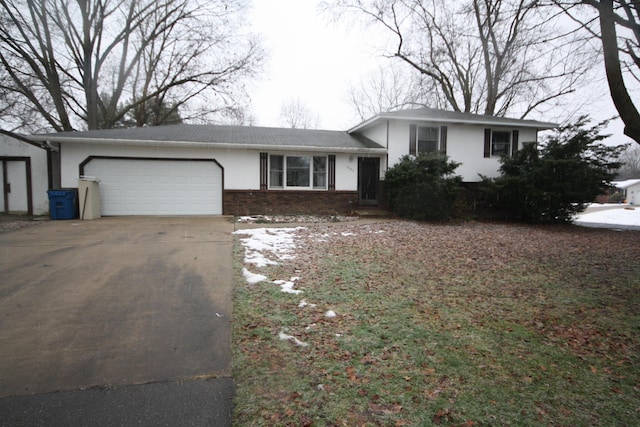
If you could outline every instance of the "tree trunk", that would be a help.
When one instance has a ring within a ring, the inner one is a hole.
[[[612,0],[602,0],[595,5],[599,11],[599,18],[606,73],[612,99],[617,110],[621,118],[625,125],[624,133],[635,141],[640,145],[640,115],[625,85],[621,68],[615,23],[615,17]]]

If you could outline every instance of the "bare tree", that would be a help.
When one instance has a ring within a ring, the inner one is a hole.
[[[513,0],[468,0],[464,2],[454,2],[442,0],[335,0],[330,4],[325,3],[325,8],[340,16],[347,16],[344,12],[352,12],[385,29],[392,38],[392,47],[385,52],[388,57],[399,58],[430,81],[432,97],[445,102],[447,108],[459,111],[502,116],[508,114],[523,117],[556,103],[572,91],[593,63],[589,49],[583,49],[569,37],[560,37],[563,32],[551,10],[537,7],[537,1]]]
[[[622,164],[618,174],[618,179],[622,180],[627,179],[640,179],[640,147],[637,143],[626,147],[625,151],[621,155],[619,160]]]
[[[399,63],[395,62],[385,66],[380,66],[377,70],[361,79],[358,85],[351,85],[348,95],[351,106],[361,121],[380,113],[404,108],[427,107],[434,107],[439,108],[443,107],[436,98],[428,95],[434,91],[428,90],[430,81],[426,80],[423,75],[401,67]]]
[[[553,4],[560,7],[563,11],[591,35],[601,41],[603,59],[610,93],[614,104],[625,126],[624,133],[640,145],[640,113],[633,96],[632,86],[636,87],[640,81],[640,2],[623,0],[593,0],[571,1],[552,0]],[[591,14],[584,14],[585,8],[596,13],[595,17]]]
[[[150,111],[166,111],[167,117],[174,116],[178,108],[182,117],[189,119],[190,105],[199,98],[207,98],[210,112],[215,112],[232,105],[242,79],[254,72],[261,60],[260,50],[255,42],[239,33],[246,0],[212,1],[196,0],[39,0],[24,2],[13,0],[0,0],[0,65],[9,78],[0,82],[0,89],[22,100],[20,107],[26,111],[37,111],[39,118],[38,127],[60,131],[81,128],[107,128],[121,125],[126,115],[134,116],[137,125],[147,124]],[[162,122],[162,117],[158,115],[153,121]]]
[[[318,115],[313,113],[305,103],[298,98],[294,98],[282,103],[280,118],[282,124],[288,127],[302,129],[318,129],[320,121]]]

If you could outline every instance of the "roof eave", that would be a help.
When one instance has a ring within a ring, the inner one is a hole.
[[[124,146],[136,146],[169,147],[210,149],[219,149],[262,150],[285,151],[312,152],[325,152],[355,154],[359,153],[380,154],[385,154],[387,150],[382,147],[378,148],[370,147],[339,147],[288,145],[264,144],[231,143],[175,141],[136,140],[126,139],[94,138],[70,138],[51,136],[40,139],[43,141],[59,143],[94,144],[102,144]]]
[[[350,134],[368,126],[373,123],[379,120],[380,119],[390,118],[389,116],[385,117],[383,113],[374,116],[349,129],[346,132]]]
[[[403,121],[448,123],[457,124],[493,126],[510,126],[530,128],[534,128],[538,130],[545,130],[557,128],[559,124],[548,122],[528,122],[517,119],[508,119],[514,121],[510,123],[498,120],[485,120],[453,119],[431,118],[425,117],[403,116],[381,113],[355,126],[346,132],[351,133],[356,132],[380,120],[399,120]]]

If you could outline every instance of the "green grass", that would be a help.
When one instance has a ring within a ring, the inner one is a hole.
[[[384,234],[372,234],[350,225],[358,237],[332,237],[327,243],[308,239],[295,260],[262,270],[271,280],[302,276],[296,287],[304,289],[304,295],[283,294],[276,285],[265,282],[250,287],[241,279],[242,251],[237,251],[233,341],[234,378],[237,386],[233,424],[240,426],[297,425],[518,425],[635,425],[640,415],[640,268],[640,234],[578,229],[465,224],[458,227],[392,223],[380,227]],[[282,330],[309,344],[305,348],[277,338]],[[302,298],[318,307],[297,307]],[[334,318],[323,317],[329,308],[339,315]]]

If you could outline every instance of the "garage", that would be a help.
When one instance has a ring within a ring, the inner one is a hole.
[[[213,159],[169,159],[147,158],[89,157],[82,164],[80,170],[81,175],[94,177],[99,180],[101,203],[101,215],[106,216],[141,215],[222,215],[222,196],[223,178],[222,167]]]

